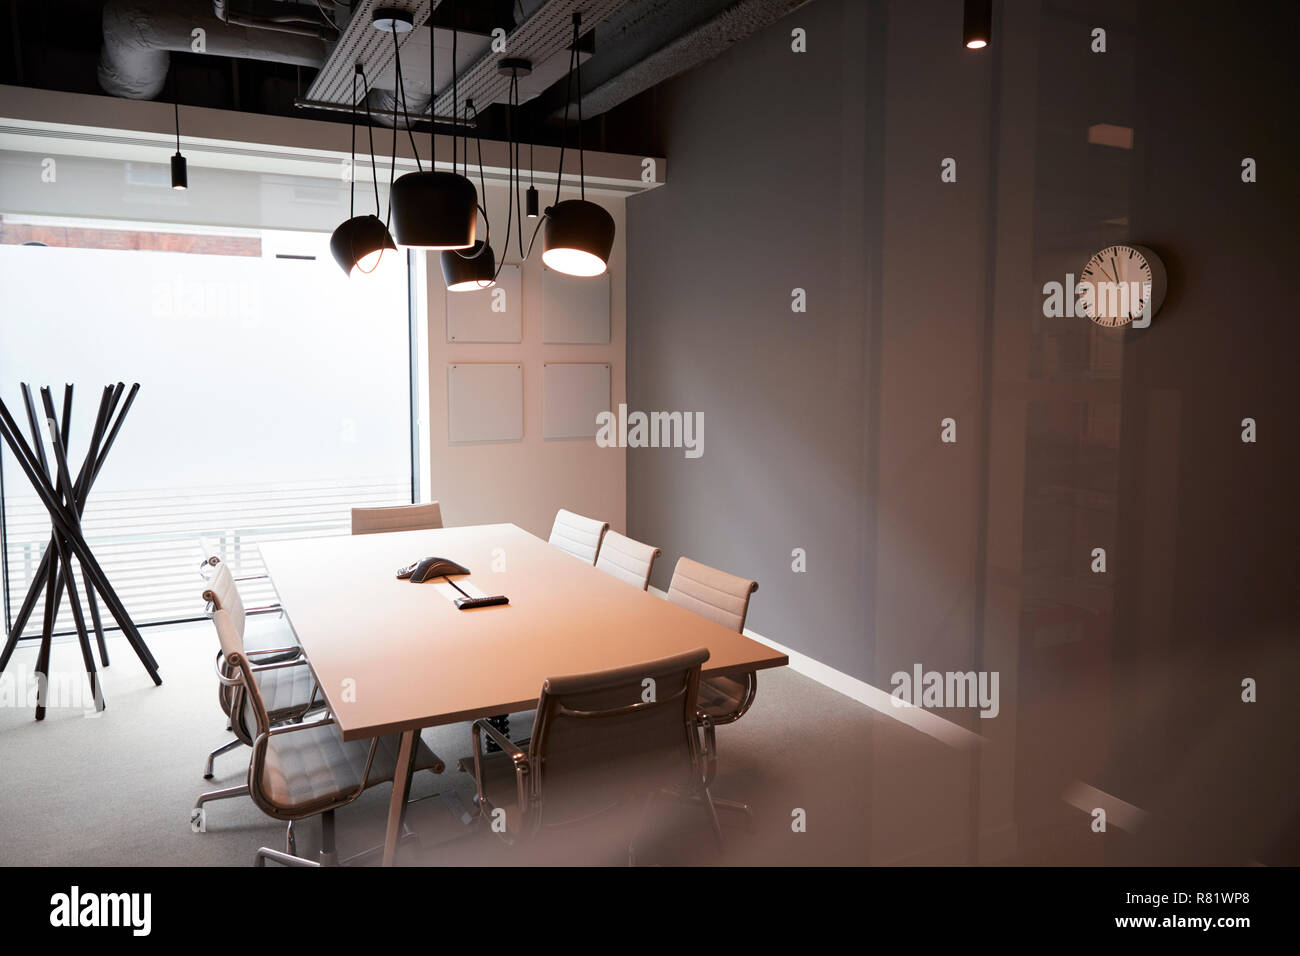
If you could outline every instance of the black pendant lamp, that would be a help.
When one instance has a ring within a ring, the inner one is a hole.
[[[403,175],[394,183],[390,198],[393,232],[397,242],[404,246],[434,250],[469,249],[474,246],[478,205],[477,190],[468,178],[455,172],[441,172],[436,170],[436,85],[434,79],[435,33],[430,22],[430,71],[431,169],[424,171],[416,154],[418,171]],[[377,12],[373,22],[376,28],[392,32],[395,50],[395,66],[403,113],[406,114],[406,102],[401,77],[399,33],[408,32],[414,27],[408,13],[385,9]],[[410,124],[408,115],[405,121],[409,132]]]
[[[991,40],[992,12],[992,0],[965,0],[963,28],[963,42],[966,47],[973,50],[982,49],[988,46]]]
[[[481,240],[476,240],[472,248],[463,254],[453,250],[444,251],[441,256],[441,265],[447,292],[465,292],[483,290],[495,284],[496,262],[492,248]]]
[[[179,106],[177,101],[174,105],[177,150],[171,159],[171,185],[174,190],[185,190],[188,186],[186,158],[180,153],[179,114]]]
[[[370,274],[376,270],[386,250],[397,250],[387,227],[377,214],[357,216],[355,210],[355,135],[358,76],[362,81],[362,99],[368,103],[368,89],[361,66],[357,64],[353,78],[352,130],[350,180],[350,217],[335,229],[330,240],[330,249],[334,259],[349,277],[359,274]],[[373,128],[368,125],[373,180],[375,193],[376,214],[380,207],[374,155]]]
[[[574,33],[569,80],[573,81],[576,63],[577,82],[580,179],[580,199],[558,202],[546,210],[542,259],[549,268],[565,274],[583,277],[597,276],[605,272],[615,236],[615,223],[609,213],[602,207],[585,199],[585,170],[583,157],[580,60],[578,53],[580,14],[575,12],[573,16]],[[557,200],[563,163],[557,178]],[[568,98],[566,94],[566,124]]]

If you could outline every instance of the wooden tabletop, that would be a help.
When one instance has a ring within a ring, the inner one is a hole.
[[[544,678],[600,670],[660,658],[702,646],[711,650],[704,675],[739,673],[789,664],[787,656],[589,566],[510,523],[444,529],[263,543],[260,550],[290,624],[312,666],[346,740],[352,740],[534,708]],[[444,556],[470,569],[469,577],[454,579],[473,594],[467,580],[486,593],[507,595],[510,605],[461,611],[432,583],[414,584],[394,578],[398,568],[430,555]]]

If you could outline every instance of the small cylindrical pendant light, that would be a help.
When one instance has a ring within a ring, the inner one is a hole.
[[[188,188],[187,167],[186,159],[180,151],[179,116],[179,107],[178,102],[174,104],[177,150],[171,159],[171,185],[174,190],[183,190]]]
[[[992,0],[965,0],[963,28],[963,43],[969,49],[982,49],[988,46],[991,41],[992,11]]]

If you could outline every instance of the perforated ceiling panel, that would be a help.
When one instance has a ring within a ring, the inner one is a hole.
[[[572,41],[572,15],[576,10],[582,14],[581,32],[585,34],[623,6],[628,0],[552,0],[506,36],[506,51],[500,53],[489,50],[468,71],[461,75],[458,82],[460,103],[471,97],[481,110],[485,104],[506,101],[510,77],[498,74],[497,61],[503,57],[519,57],[541,64],[567,48]],[[453,115],[452,92],[444,88],[436,103],[437,115]]]
[[[389,72],[394,58],[393,34],[377,30],[372,24],[375,11],[382,8],[402,10],[410,15],[415,27],[414,31],[398,35],[398,45],[403,47],[414,38],[426,36],[423,27],[437,3],[432,0],[359,0],[354,13],[325,65],[321,69],[307,93],[307,101],[351,105],[355,64],[361,64],[374,87],[378,78]],[[403,61],[404,74],[410,71]]]

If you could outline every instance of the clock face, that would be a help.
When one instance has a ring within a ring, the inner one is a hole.
[[[1129,245],[1113,245],[1098,252],[1090,259],[1081,273],[1079,282],[1084,315],[1100,326],[1114,328],[1133,324],[1137,327],[1145,327],[1160,306],[1164,293],[1164,272],[1162,264],[1152,251],[1144,247]]]

